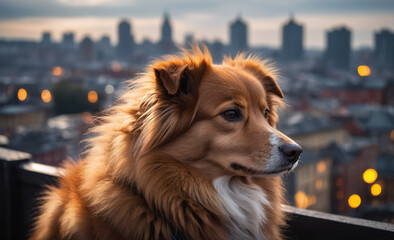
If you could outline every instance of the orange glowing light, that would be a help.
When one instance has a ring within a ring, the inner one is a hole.
[[[308,197],[308,207],[315,204],[316,202],[316,196],[314,195],[312,195]]]
[[[43,102],[47,103],[51,101],[52,99],[52,95],[50,91],[46,89],[44,89],[41,93],[41,98]]]
[[[376,171],[377,170],[371,169],[367,169],[363,174],[363,180],[367,183],[372,183],[377,179],[378,175]]]
[[[22,88],[20,89],[19,89],[17,94],[19,101],[25,101],[28,95],[26,90]]]
[[[361,199],[359,195],[355,194],[354,194],[350,196],[348,200],[348,203],[351,208],[355,208],[359,207],[361,203]]]
[[[341,191],[337,191],[336,194],[336,198],[339,200],[343,199],[344,195],[345,194]]]
[[[336,184],[338,187],[342,186],[343,182],[343,179],[340,177],[339,176],[336,180]]]
[[[52,73],[54,76],[59,76],[63,75],[64,70],[63,69],[62,67],[58,66],[57,66],[53,68]]]
[[[317,164],[317,165],[316,167],[318,172],[321,173],[322,173],[326,170],[326,166],[327,167],[325,162],[321,161]]]
[[[302,191],[298,191],[295,195],[295,202],[297,207],[302,208],[307,208],[308,206],[308,198],[306,194]]]
[[[88,94],[88,101],[91,103],[93,103],[97,102],[98,98],[98,96],[97,92],[93,91],[90,91]]]
[[[120,72],[122,69],[122,67],[120,63],[116,62],[114,62],[113,64],[112,62],[111,70],[114,72]]]
[[[300,208],[307,208],[310,206],[315,204],[316,202],[316,196],[314,195],[309,196],[307,195],[302,191],[298,191],[295,195],[294,197],[295,199],[296,206]]]
[[[371,72],[370,68],[368,66],[364,65],[360,65],[357,70],[359,75],[363,77],[364,76],[369,76]]]
[[[390,133],[390,138],[393,142],[394,140],[394,131],[393,129]]]
[[[373,184],[371,188],[371,193],[373,196],[377,196],[381,194],[382,190],[381,186],[380,185],[376,183],[377,184]]]
[[[315,182],[315,187],[318,191],[319,190],[323,187],[323,181],[321,179],[317,179]]]

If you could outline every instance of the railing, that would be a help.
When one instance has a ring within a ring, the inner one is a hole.
[[[29,231],[32,224],[32,220],[36,213],[37,199],[46,185],[54,185],[59,175],[60,169],[30,161],[31,156],[28,154],[2,148],[0,148],[0,170],[1,174],[0,183],[0,228],[0,239],[8,240],[21,239],[26,239],[29,235]],[[327,239],[366,239],[370,240],[381,239],[394,239],[394,225],[390,224],[367,220],[342,216],[297,208],[289,206],[284,206],[284,209],[288,216],[288,226],[285,231],[286,239],[319,239],[323,240]]]

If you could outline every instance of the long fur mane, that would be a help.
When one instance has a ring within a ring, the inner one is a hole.
[[[51,188],[44,198],[45,203],[40,210],[45,213],[36,223],[36,234],[32,239],[38,239],[45,234],[43,229],[48,232],[49,238],[58,238],[58,233],[62,234],[61,238],[68,239],[80,237],[84,239],[94,238],[100,230],[103,238],[164,239],[172,239],[179,229],[186,231],[182,233],[197,239],[225,239],[227,235],[224,231],[227,221],[221,209],[219,200],[212,182],[195,172],[188,169],[181,163],[157,151],[161,145],[174,139],[188,129],[194,121],[198,105],[198,91],[188,94],[180,95],[176,98],[170,98],[156,78],[154,69],[170,69],[187,65],[193,73],[190,87],[196,89],[205,72],[212,67],[212,59],[207,48],[203,51],[195,46],[191,51],[184,51],[181,56],[168,56],[161,60],[156,60],[147,68],[146,72],[130,82],[128,88],[115,105],[97,118],[97,125],[91,129],[92,136],[88,141],[88,147],[85,152],[86,158],[76,166],[68,166],[69,173],[60,180],[60,188]],[[274,74],[273,70],[255,57],[240,55],[234,59],[226,58],[222,64],[239,67],[259,77]],[[280,186],[282,182],[278,179],[257,179],[258,185],[269,185],[274,182],[278,189],[267,189],[268,200],[279,199],[268,211],[270,216],[275,215],[274,224],[283,224],[282,215],[278,210],[281,200]],[[271,79],[267,79],[262,81],[267,90],[273,89],[272,93],[268,93],[270,107],[273,114],[272,125],[277,121],[275,106],[281,103],[275,92],[275,82]],[[265,229],[271,236],[278,236],[278,230]],[[55,222],[58,217],[60,222]]]

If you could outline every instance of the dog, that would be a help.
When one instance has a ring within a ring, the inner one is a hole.
[[[91,130],[94,136],[90,140],[86,158],[75,164],[66,164],[67,173],[60,178],[58,187],[50,187],[43,197],[39,215],[36,220],[31,239],[235,239],[282,239],[281,229],[285,222],[285,216],[281,209],[283,203],[281,173],[292,170],[296,167],[302,148],[275,128],[278,117],[276,108],[282,105],[283,94],[275,79],[275,69],[257,57],[240,54],[234,58],[226,57],[221,65],[213,64],[207,48],[195,47],[178,55],[169,56],[153,62],[144,74],[131,82],[130,87],[112,108],[103,113],[98,119],[98,124]]]

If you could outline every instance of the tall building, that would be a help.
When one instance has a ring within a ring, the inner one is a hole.
[[[161,38],[160,42],[162,43],[171,44],[173,43],[172,36],[172,29],[171,24],[169,19],[169,15],[166,13],[165,12],[164,17],[161,30]]]
[[[96,43],[97,57],[98,61],[105,61],[110,59],[112,55],[112,49],[110,39],[110,37],[106,35],[105,35]]]
[[[345,27],[340,27],[342,28],[337,28],[327,32],[327,46],[325,54],[325,64],[327,68],[334,68],[338,69],[349,70],[350,66],[351,42],[351,33],[349,29]]]
[[[109,49],[111,48],[111,44],[110,37],[107,35],[103,35],[101,39],[97,42],[97,47],[101,49]]]
[[[166,13],[165,12],[161,29],[161,38],[159,42],[159,46],[161,53],[161,54],[165,54],[173,52],[176,48],[172,38],[172,27],[170,22],[169,15]]]
[[[245,22],[239,17],[230,25],[230,50],[232,54],[237,54],[235,53],[245,51],[248,49],[247,36],[247,26]]]
[[[289,21],[283,26],[282,31],[282,57],[284,60],[293,61],[300,60],[303,56],[303,26],[295,22],[293,17],[291,17]]]
[[[89,36],[87,36],[81,41],[80,48],[82,61],[86,62],[90,62],[94,61],[96,57],[95,46],[94,42],[92,40]]]
[[[374,36],[375,50],[374,54],[375,56],[375,63],[378,68],[383,69],[394,69],[394,33],[387,29],[382,29],[380,32],[376,32]]]
[[[119,59],[126,61],[130,61],[132,59],[133,55],[134,45],[135,45],[134,38],[131,32],[131,27],[130,23],[126,20],[124,20],[119,23],[118,28],[118,41],[117,52]]]
[[[185,35],[184,46],[186,48],[187,48],[194,45],[195,43],[196,45],[196,42],[193,34],[191,33],[189,33]]]
[[[43,32],[42,35],[41,44],[46,45],[50,45],[51,43],[51,33],[49,32]]]
[[[221,63],[223,59],[224,51],[224,45],[220,40],[216,40],[211,44],[210,49],[210,50],[212,57],[212,59],[214,63]]]
[[[74,33],[72,32],[66,32],[62,34],[64,35],[63,36],[62,45],[66,47],[72,47],[74,44]]]

